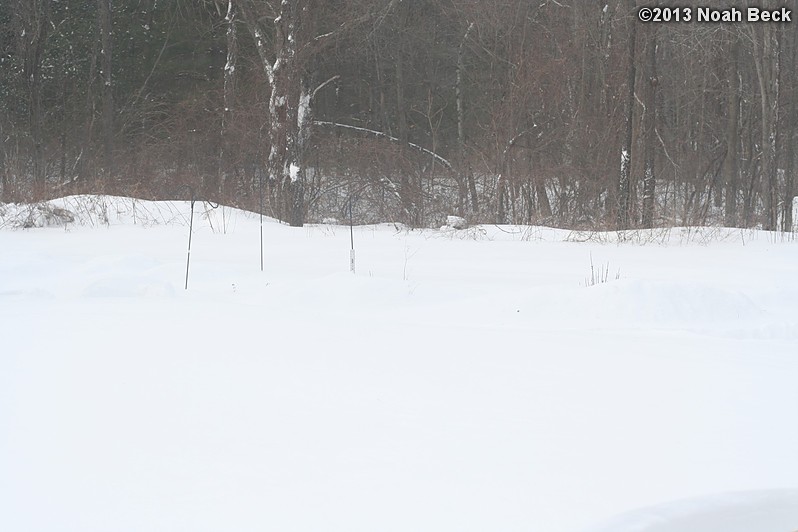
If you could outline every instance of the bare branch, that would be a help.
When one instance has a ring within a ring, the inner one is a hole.
[[[340,75],[335,75],[319,85],[314,90],[311,95],[311,99],[314,99],[317,93],[323,88],[330,83],[340,78]]]
[[[264,40],[263,33],[256,20],[253,19],[244,2],[238,5],[243,21],[253,37],[261,62],[270,84],[273,85],[274,81],[274,67],[272,64],[268,49]]]
[[[335,127],[363,132],[393,141],[398,143],[405,144],[432,157],[444,165],[449,170],[454,172],[454,169],[449,161],[433,151],[411,142],[407,142],[382,132],[370,129],[338,123],[325,121],[313,121],[314,125],[323,126]]]

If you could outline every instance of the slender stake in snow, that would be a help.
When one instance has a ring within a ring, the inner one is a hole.
[[[353,235],[353,225],[352,202],[352,197],[350,196],[349,208],[350,236],[350,242],[351,246],[350,251],[350,270],[354,275],[355,271],[355,255]]]
[[[189,188],[191,195],[191,200],[190,207],[191,205],[190,218],[190,224],[188,244],[187,259],[186,269],[185,286],[185,290],[188,290],[189,270],[190,263],[191,243],[193,228],[193,221],[194,207],[195,201],[193,189]]]
[[[264,261],[263,257],[264,253],[263,248],[263,200],[262,173],[259,177],[259,199],[260,201],[259,206],[260,228],[260,268],[262,272],[264,269]]]

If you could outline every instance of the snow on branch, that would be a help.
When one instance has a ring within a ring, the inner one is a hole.
[[[252,35],[255,42],[257,51],[269,82],[272,86],[274,83],[274,67],[271,62],[269,51],[267,47],[263,33],[259,27],[257,22],[253,17],[244,3],[238,5],[239,11],[246,26]]]
[[[327,85],[332,82],[340,78],[340,75],[334,75],[334,76],[325,81],[316,87],[313,91],[311,95],[311,99],[314,99],[317,93]]]
[[[392,136],[380,131],[344,124],[334,122],[322,121],[313,121],[314,125],[323,126],[336,127],[344,129],[348,129],[366,133],[395,142],[405,144],[432,157],[439,162],[449,170],[454,172],[452,165],[449,161],[436,153],[415,143],[403,141],[401,139]]]
[[[260,29],[254,28],[248,25],[252,31],[258,53],[269,81],[273,86],[274,80],[274,68],[269,57],[269,53],[263,40],[263,36]]]
[[[320,47],[324,46],[338,36],[344,33],[371,21],[373,21],[373,25],[372,34],[381,25],[387,16],[401,0],[390,0],[381,13],[376,15],[369,12],[365,13],[358,17],[345,21],[336,28],[328,32],[315,36],[311,41],[306,44],[306,47],[311,46]],[[304,52],[304,49],[299,51]]]
[[[529,130],[524,130],[514,136],[507,144],[502,154],[502,158],[505,158],[510,149],[513,148],[517,141],[523,136],[529,132]]]

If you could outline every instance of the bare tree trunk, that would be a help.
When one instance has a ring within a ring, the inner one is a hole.
[[[546,187],[545,179],[540,178],[536,178],[534,186],[537,200],[538,202],[539,215],[545,219],[551,218],[552,214],[552,210]]]
[[[33,163],[34,189],[35,187],[37,195],[41,193],[45,183],[46,177],[46,163],[44,155],[43,124],[42,93],[41,68],[41,54],[43,49],[44,37],[36,44],[35,58],[31,66],[30,87],[31,106],[30,111],[31,133],[34,146]]]
[[[458,178],[459,197],[458,201],[461,211],[463,208],[463,204],[468,202],[468,197],[470,194],[471,204],[471,210],[475,215],[478,211],[478,201],[472,168],[466,160],[465,109],[463,91],[463,84],[465,69],[465,46],[470,33],[474,27],[474,23],[471,23],[468,27],[459,46],[456,79],[456,90],[457,124],[458,141],[461,165],[461,172],[465,171],[465,180],[461,173]]]
[[[96,78],[95,74],[97,65],[98,49],[98,44],[96,39],[92,39],[92,51],[89,63],[89,75],[86,80],[85,93],[85,105],[86,121],[82,129],[82,142],[77,160],[75,164],[78,179],[85,180],[89,175],[90,167],[88,153],[90,150],[94,133],[95,109],[95,86]]]
[[[229,127],[232,120],[233,103],[235,95],[236,67],[238,54],[237,31],[237,10],[233,0],[228,0],[228,6],[225,21],[227,25],[226,37],[227,51],[227,58],[224,70],[223,108],[220,132],[220,149],[218,165],[218,176],[216,182],[210,184],[208,192],[222,195],[225,188],[225,176],[229,169]]]
[[[776,185],[777,181],[777,159],[779,86],[780,48],[779,30],[773,24],[762,24],[760,34],[756,28],[752,29],[754,50],[754,60],[759,86],[761,109],[761,136],[762,149],[760,169],[760,176],[764,209],[763,226],[764,230],[772,230],[776,229],[777,213]]]
[[[0,115],[0,203],[10,202],[10,194],[8,178],[8,171],[6,167],[6,150],[7,138],[4,126],[5,118],[1,112]]]
[[[648,27],[650,39],[648,43],[646,67],[645,103],[643,122],[645,141],[645,163],[643,189],[643,215],[642,222],[644,229],[653,227],[656,182],[655,169],[655,132],[657,116],[657,88],[658,82],[656,65],[657,29],[656,24]]]
[[[397,136],[404,142],[409,141],[407,125],[406,105],[404,91],[404,58],[400,55],[396,58],[395,70],[396,84],[397,120]]]
[[[508,197],[507,184],[505,174],[505,169],[503,168],[497,179],[497,214],[496,223],[500,225],[507,223],[507,195]]]
[[[64,185],[67,181],[67,138],[68,134],[67,115],[67,83],[66,76],[62,75],[61,83],[60,106],[61,116],[60,153],[60,167],[59,169],[60,183]]]
[[[271,50],[267,47],[265,34],[259,25],[255,10],[249,13],[249,5],[241,3],[239,7],[254,38],[259,55],[270,85],[269,106],[270,121],[268,134],[270,149],[267,165],[270,182],[278,188],[282,201],[281,217],[293,226],[302,226],[304,222],[303,172],[300,157],[300,139],[305,137],[298,128],[309,125],[300,113],[309,112],[309,101],[300,97],[301,69],[297,56],[297,51],[302,12],[299,0],[283,0],[280,5],[279,15],[274,21],[274,32]]]
[[[798,67],[798,31],[791,26],[789,38],[784,39],[789,45],[789,55],[786,60],[788,65],[792,65],[787,70],[791,84],[789,90],[789,103],[787,115],[783,122],[782,137],[786,145],[785,150],[785,184],[784,199],[782,211],[782,231],[793,231],[793,202],[795,194],[794,183],[795,159],[795,135],[796,127],[794,122],[797,110],[796,99],[798,99],[798,75],[796,71]]]
[[[282,192],[284,205],[283,216],[292,226],[303,226],[302,212],[296,212],[295,207],[301,198],[301,183],[302,175],[298,153],[298,121],[299,105],[296,88],[301,81],[295,60],[297,37],[296,33],[299,14],[298,1],[283,1],[280,16],[275,22],[276,28],[275,40],[276,58],[273,69],[273,78],[269,102],[270,118],[270,150],[268,165],[270,178],[277,183]]]
[[[609,4],[606,4],[604,9],[601,10],[600,21],[600,34],[599,47],[601,58],[599,69],[599,86],[601,87],[600,100],[600,104],[605,114],[609,116],[610,112],[610,99],[609,95],[610,85],[607,80],[607,74],[609,70],[610,53],[612,44],[612,31],[611,16],[609,12]]]
[[[104,160],[104,168],[107,179],[114,175],[113,157],[114,115],[112,68],[112,15],[111,0],[98,0],[98,24],[100,35],[101,55],[102,103],[103,150]]]
[[[405,80],[404,71],[404,50],[402,44],[397,47],[396,53],[395,70],[396,107],[397,117],[397,137],[403,142],[409,141],[407,125],[407,113],[404,89]],[[400,19],[400,27],[405,28],[407,25],[410,6],[410,2],[405,1],[400,3],[397,14]],[[401,43],[405,42],[402,39]]]
[[[43,137],[44,113],[42,106],[42,65],[44,50],[50,27],[49,17],[50,11],[50,0],[35,0],[20,6],[20,11],[26,19],[22,21],[24,25],[22,33],[25,40],[24,73],[28,85],[29,107],[29,124],[33,146],[32,162],[33,166],[33,185],[36,194],[42,194],[46,176],[46,163],[44,153],[44,141]]]
[[[753,127],[746,127],[740,131],[745,133],[745,142],[741,145],[745,151],[743,158],[739,158],[741,183],[744,181],[743,198],[742,227],[751,227],[753,223],[756,197],[756,187],[758,175],[756,170],[757,162],[756,158],[758,149],[756,145],[755,130]],[[741,118],[740,123],[752,123],[756,119],[756,115],[753,109],[750,107],[741,107],[741,113],[746,109],[746,116]]]
[[[729,227],[734,227],[738,224],[737,215],[737,197],[739,185],[739,168],[738,155],[739,133],[739,119],[741,84],[739,69],[739,55],[740,45],[739,36],[735,34],[731,49],[728,77],[727,111],[728,115],[726,138],[726,156],[724,162],[723,172],[725,181],[725,224]]]
[[[533,137],[527,134],[526,142],[526,146],[529,176],[532,176],[532,180],[531,187],[534,193],[536,199],[537,217],[546,220],[552,217],[552,210],[546,187],[546,179],[537,173],[535,167],[536,162],[533,153]],[[530,197],[533,195],[530,190]],[[530,214],[530,222],[532,218]]]
[[[789,131],[785,136],[787,143],[785,151],[785,192],[782,210],[782,231],[793,231],[793,201],[795,196],[794,185],[795,158],[794,141],[794,125],[788,125]],[[791,100],[789,112],[790,116],[795,116],[796,107],[795,104],[795,96]]]
[[[386,83],[384,79],[383,69],[381,65],[379,49],[376,44],[372,44],[372,48],[374,53],[375,72],[378,86],[374,88],[378,92],[379,106],[379,110],[375,109],[376,118],[376,122],[381,124],[381,130],[393,136],[393,134],[389,118],[388,108],[386,104]]]
[[[636,33],[637,21],[634,14],[636,8],[635,0],[628,0],[629,11],[627,15],[629,21],[628,66],[626,124],[626,132],[621,154],[620,174],[618,190],[618,203],[617,224],[619,229],[626,229],[630,227],[631,221],[631,173],[634,107],[636,71],[635,62]]]
[[[706,146],[704,141],[706,124],[708,73],[704,71],[702,77],[701,88],[698,98],[700,102],[700,109],[694,114],[687,115],[690,122],[688,127],[692,139],[691,148],[693,155],[693,178],[691,183],[685,182],[685,196],[684,217],[688,224],[702,224],[701,215],[704,205],[702,201],[706,178],[709,167],[704,165]],[[692,190],[688,189],[692,183]],[[694,125],[697,130],[693,131]]]

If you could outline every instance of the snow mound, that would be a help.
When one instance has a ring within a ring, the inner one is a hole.
[[[748,297],[741,293],[701,283],[662,281],[628,280],[623,279],[588,288],[594,301],[592,307],[596,317],[609,317],[615,320],[626,322],[668,326],[704,323],[724,323],[748,319],[760,319],[765,312],[756,307]]]
[[[588,287],[546,286],[517,292],[513,295],[487,296],[472,304],[489,310],[497,326],[530,327],[547,330],[633,330],[688,331],[694,333],[740,338],[798,338],[798,325],[787,317],[781,321],[769,311],[762,308],[745,293],[725,286],[679,280],[620,279]]]
[[[145,226],[162,225],[190,225],[191,201],[154,201],[125,197],[97,195],[74,195],[35,204],[5,204],[0,209],[0,227],[27,228],[56,227],[70,225],[86,226],[137,225]],[[224,233],[233,230],[240,219],[250,219],[255,215],[249,212],[204,201],[196,201],[194,207],[195,222],[204,222],[215,231]],[[271,223],[276,222],[273,218],[265,218]]]
[[[585,532],[703,532],[712,531],[735,532],[789,532],[798,529],[798,490],[774,490],[725,494],[693,499],[688,499],[638,510],[624,514],[596,528],[592,528]]]

